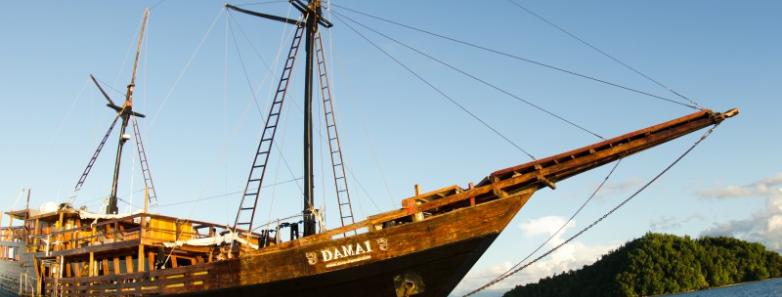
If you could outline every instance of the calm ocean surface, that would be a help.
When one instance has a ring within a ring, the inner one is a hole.
[[[687,297],[782,297],[782,278],[742,284],[732,286],[712,289],[695,292],[681,294],[669,295],[666,296]]]

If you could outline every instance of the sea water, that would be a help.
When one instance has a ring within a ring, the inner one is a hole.
[[[666,296],[687,297],[782,297],[782,278],[777,278],[768,280],[755,282],[745,283],[725,287],[717,288],[694,292],[670,295]]]

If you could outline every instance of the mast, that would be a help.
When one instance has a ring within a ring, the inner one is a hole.
[[[300,0],[290,0],[291,5],[304,15],[305,45],[305,56],[304,114],[303,149],[304,170],[303,217],[303,236],[309,236],[317,233],[317,228],[316,210],[314,206],[314,184],[313,161],[313,138],[312,105],[313,69],[315,54],[315,37],[319,26],[332,27],[332,23],[322,17],[321,0],[309,0],[306,4]],[[265,170],[265,163],[261,165],[253,165],[248,182],[248,187],[252,183],[258,190],[249,194],[246,188],[237,216],[235,225],[252,225],[252,216],[257,205],[257,200],[263,177],[254,177],[253,172],[256,167]],[[243,13],[280,22],[298,26],[302,25],[299,21],[283,17],[248,10],[226,3],[226,8]],[[239,222],[240,214],[244,211],[253,211],[248,222]],[[245,204],[246,196],[255,196],[255,201],[250,207]],[[273,134],[271,139],[261,139],[260,149],[266,141],[270,141],[274,138]],[[259,151],[256,158],[261,154],[268,156],[269,151]],[[287,89],[279,89],[279,93]],[[286,82],[288,78],[284,78]]]
[[[31,192],[31,188],[28,188],[27,191],[26,201],[25,208],[25,220],[29,219],[30,213],[30,204]]]
[[[137,71],[144,34],[149,14],[149,9],[145,9],[144,15],[138,40],[134,64],[133,64],[131,80],[128,85],[124,103],[119,115],[122,120],[119,136],[117,151],[116,153],[114,171],[112,183],[111,192],[106,210],[106,214],[118,214],[117,198],[118,186],[121,163],[122,153],[124,145],[131,138],[126,133],[126,129],[131,116],[133,116],[132,105],[133,93],[135,86],[136,73]]]
[[[304,236],[315,234],[317,223],[315,216],[314,197],[313,149],[312,145],[313,139],[312,110],[312,95],[314,48],[314,38],[318,28],[318,19],[321,13],[320,0],[310,0],[308,7],[309,14],[306,19],[305,59],[304,112],[304,131],[303,135],[304,159],[304,201],[303,220],[304,224],[303,232]]]

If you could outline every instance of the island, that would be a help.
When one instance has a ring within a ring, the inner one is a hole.
[[[779,253],[767,250],[763,245],[728,237],[705,237],[697,239],[666,234],[648,233],[642,237],[631,241],[603,256],[593,264],[542,279],[537,282],[518,286],[504,294],[503,297],[596,296],[647,296],[692,291],[744,282],[761,280],[769,278],[782,277],[782,257]]]

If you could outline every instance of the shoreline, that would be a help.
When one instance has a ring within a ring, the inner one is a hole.
[[[769,278],[761,280],[750,281],[734,283],[722,286],[713,287],[709,287],[698,290],[683,291],[679,292],[659,295],[652,295],[648,297],[655,297],[674,296],[691,293],[702,292],[706,291],[722,289],[727,288],[758,283],[777,280],[778,281],[782,280],[782,277],[775,277],[773,278]]]

